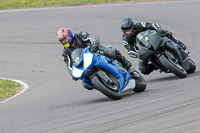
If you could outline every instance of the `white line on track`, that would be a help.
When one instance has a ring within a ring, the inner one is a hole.
[[[1,78],[4,79],[11,80],[16,82],[20,84],[22,86],[22,90],[18,93],[7,99],[1,102],[0,103],[1,104],[6,102],[18,96],[23,93],[29,89],[29,85],[22,81],[13,79],[5,78]]]

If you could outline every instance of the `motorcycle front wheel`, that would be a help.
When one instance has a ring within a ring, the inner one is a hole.
[[[108,97],[114,100],[118,100],[122,98],[122,94],[120,88],[115,85],[109,87],[108,85],[105,85],[103,79],[102,80],[99,76],[95,75],[91,80],[91,82],[94,86],[95,88]]]
[[[187,73],[183,67],[182,69],[182,66],[178,63],[177,63],[174,61],[168,58],[167,59],[165,55],[161,55],[159,59],[159,60],[165,68],[171,71],[172,73],[181,78],[185,78],[187,75]]]

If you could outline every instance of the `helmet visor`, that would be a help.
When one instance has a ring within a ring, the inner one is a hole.
[[[69,41],[70,43],[71,37],[69,36],[67,36],[60,40],[60,41],[63,45],[65,47],[70,47]]]
[[[133,29],[131,27],[130,29],[124,30],[124,33],[127,35],[131,34]]]

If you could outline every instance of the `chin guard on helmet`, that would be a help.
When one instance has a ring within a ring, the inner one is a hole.
[[[68,43],[64,44],[63,46],[67,48],[70,47],[70,44]]]

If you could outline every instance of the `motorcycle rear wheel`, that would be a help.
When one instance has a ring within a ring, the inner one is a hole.
[[[189,59],[190,67],[187,71],[187,73],[193,73],[196,69],[196,64],[191,60],[193,59]]]
[[[136,72],[138,76],[133,76],[135,75],[131,76],[133,80],[134,79],[136,84],[135,86],[135,89],[133,91],[137,93],[142,92],[146,89],[146,82],[144,78],[137,72]]]
[[[181,78],[185,78],[187,76],[187,72],[184,70],[186,69],[184,69],[178,64],[177,64],[173,61],[167,58],[166,57],[165,55],[161,55],[159,59],[159,60],[165,68],[166,68],[172,72],[172,73]]]

